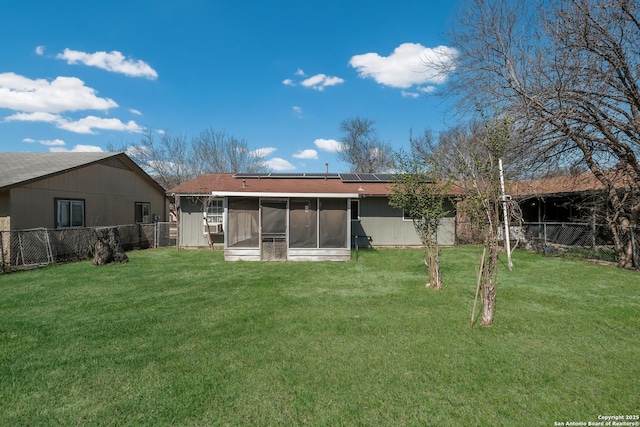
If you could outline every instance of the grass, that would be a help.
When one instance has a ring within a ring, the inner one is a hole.
[[[443,291],[435,292],[424,287],[427,277],[419,250],[361,250],[358,263],[224,263],[221,251],[150,250],[130,252],[130,264],[98,267],[83,262],[0,276],[0,425],[407,425],[478,426],[547,425],[569,421],[598,421],[597,416],[640,413],[640,282],[638,272],[521,252],[514,253],[514,272],[500,271],[494,327],[469,329],[479,251],[475,247],[445,249],[442,256]]]

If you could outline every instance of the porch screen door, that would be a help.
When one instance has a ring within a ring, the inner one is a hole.
[[[261,203],[261,243],[262,241],[261,256],[262,260],[270,261],[271,260],[287,260],[287,244],[286,240],[287,222],[287,201],[277,201],[263,200]]]

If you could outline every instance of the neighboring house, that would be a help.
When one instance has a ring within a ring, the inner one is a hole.
[[[535,180],[513,182],[508,185],[508,192],[520,205],[525,222],[566,222],[583,220],[592,214],[591,207],[595,199],[602,196],[605,186],[591,173],[580,173],[582,174],[560,176]],[[632,188],[633,184],[626,178],[615,175],[615,171],[608,171],[609,177],[615,184],[616,188]]]
[[[21,230],[41,227],[55,229],[98,226],[106,226],[153,222],[153,220],[166,221],[168,213],[168,202],[163,188],[138,166],[124,153],[65,153],[0,153],[0,230]]]
[[[169,195],[175,198],[179,211],[179,230],[178,247],[206,247],[211,244],[224,247],[225,260],[349,260],[351,246],[417,246],[422,245],[411,220],[404,216],[402,211],[389,206],[388,199],[392,182],[389,174],[283,173],[245,174],[206,174],[170,190]],[[455,241],[455,209],[450,202],[450,215],[443,220],[437,237],[442,245],[453,245]]]

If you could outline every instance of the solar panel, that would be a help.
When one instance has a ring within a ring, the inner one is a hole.
[[[340,179],[344,182],[358,182],[361,180],[360,179],[357,174],[347,173],[342,173],[344,174],[340,174]]]
[[[317,178],[315,179],[324,178],[339,178],[341,174],[335,173],[267,173],[250,173],[236,173],[233,178]]]
[[[264,177],[268,176],[268,173],[262,173],[248,172],[246,173],[238,173],[234,174],[234,178],[257,178]]]
[[[339,178],[341,174],[335,173],[306,173],[305,172],[304,177],[313,178],[326,178],[324,177],[333,178]]]
[[[344,173],[339,175],[343,182],[393,182],[394,174],[364,173]]]
[[[370,173],[361,173],[357,174],[361,181],[366,181],[373,182],[378,181],[376,174]]]

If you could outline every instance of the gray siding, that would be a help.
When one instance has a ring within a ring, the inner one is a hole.
[[[402,211],[390,206],[386,197],[369,197],[360,199],[360,221],[352,221],[352,235],[363,234],[370,237],[372,246],[420,246],[421,242],[414,228],[412,221],[404,220]],[[447,218],[443,218],[438,234],[438,242],[443,245],[455,245],[455,213],[452,206],[448,208],[451,212]],[[363,245],[364,239],[359,239],[359,245]]]
[[[179,247],[193,248],[200,247],[209,247],[208,239],[204,232],[203,201],[197,198],[185,197],[180,197],[180,210],[179,233]],[[222,248],[223,244],[223,235],[213,235],[215,246]]]
[[[394,246],[420,246],[421,242],[414,228],[412,221],[404,220],[402,211],[389,206],[387,197],[369,197],[367,198],[359,199],[360,219],[351,221],[350,236],[369,236],[373,247]],[[179,247],[208,247],[208,241],[203,232],[203,211],[202,202],[195,198],[181,197],[180,202],[181,211],[180,218],[180,232]],[[438,240],[440,244],[447,246],[455,245],[455,209],[451,206],[448,208],[451,212],[447,218],[443,218],[438,233]],[[228,250],[229,259],[243,259],[244,251],[238,251]],[[219,247],[223,247],[223,235],[214,235],[215,245]],[[289,249],[289,254],[301,258],[305,255]],[[361,247],[367,245],[365,238],[359,238],[358,243]],[[249,258],[254,258],[257,256],[252,252],[245,252]],[[308,251],[310,258],[318,255]]]

